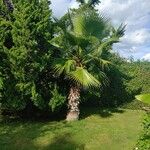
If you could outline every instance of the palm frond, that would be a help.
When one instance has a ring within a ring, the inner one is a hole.
[[[75,0],[78,2],[82,4],[86,3],[85,2],[85,0]]]
[[[74,60],[70,60],[59,58],[61,59],[55,59],[55,60],[52,66],[53,66],[53,68],[55,75],[59,76],[64,73],[67,74],[71,71],[74,70],[75,64],[76,62]]]
[[[112,37],[108,39],[107,39],[103,42],[98,45],[93,54],[93,55],[98,56],[102,56],[100,55],[104,52],[102,51],[109,46],[110,46],[115,43],[119,42],[119,38],[117,37]]]
[[[61,35],[57,35],[59,36],[56,36],[49,41],[49,43],[55,47],[59,48],[63,48],[63,44],[62,46],[63,41],[63,37]]]
[[[73,46],[77,46],[77,45],[83,48],[83,47],[87,47],[90,43],[90,41],[88,37],[85,37],[80,35],[76,35],[76,34],[72,32],[66,31],[65,33],[65,37],[69,43]]]
[[[68,9],[68,18],[71,28],[72,31],[74,28],[73,21],[72,20],[70,11]]]
[[[112,28],[112,37],[118,37],[119,38],[124,36],[125,32],[126,25],[122,24],[116,29],[113,27]]]
[[[62,30],[66,30],[66,27],[64,19],[59,19],[55,17],[53,17],[54,20],[57,26],[61,28]]]
[[[103,50],[104,50],[109,46],[111,46],[115,43],[119,42],[119,38],[123,36],[124,34],[126,25],[121,24],[118,28],[119,29],[114,29],[113,27],[112,32],[112,36],[111,34],[110,38],[105,39],[104,41],[97,46],[97,48],[95,48],[95,50],[93,54],[97,56],[98,54],[100,57],[103,52]]]
[[[89,6],[94,6],[100,3],[100,0],[89,0],[88,2]]]
[[[79,35],[86,36],[84,37],[89,36],[94,36],[98,38],[98,39],[102,39],[107,32],[106,31],[106,27],[108,27],[108,25],[109,19],[108,19],[105,17],[101,15],[101,16],[97,14],[94,10],[90,9],[86,9],[84,12],[76,14],[73,16],[72,17],[72,21],[74,25],[74,32]]]
[[[85,69],[81,67],[77,67],[75,71],[73,71],[68,74],[70,79],[74,81],[75,83],[80,85],[84,87],[85,88],[95,87],[99,87],[101,85],[99,81]]]
[[[103,71],[106,67],[107,70],[109,70],[109,69],[112,64],[110,61],[102,59],[101,57],[100,59],[98,59],[100,65]]]

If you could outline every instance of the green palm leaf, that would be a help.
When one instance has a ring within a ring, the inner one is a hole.
[[[67,74],[71,71],[74,70],[76,62],[74,60],[70,60],[59,58],[61,59],[55,59],[55,60],[52,66],[53,66],[53,69],[56,75],[59,76],[63,73]]]
[[[69,75],[70,79],[72,79],[75,83],[80,85],[86,88],[93,87],[98,87],[100,86],[100,82],[93,76],[85,69],[81,67],[77,67],[75,71],[70,72]]]
[[[76,46],[77,45],[83,47],[85,47],[90,44],[89,38],[87,37],[83,37],[85,36],[78,35],[72,32],[67,32],[66,30],[65,34],[68,41],[72,46]]]
[[[116,37],[120,38],[120,37],[124,36],[126,25],[121,24],[116,30],[113,26],[112,29],[112,37]]]
[[[100,16],[94,11],[90,9],[86,9],[84,12],[77,14],[72,17],[72,20],[74,28],[74,32],[79,35],[86,36],[84,37],[89,36],[93,36],[99,38],[97,39],[102,39],[107,32],[106,31],[107,27],[108,29],[108,19],[103,16]]]
[[[63,48],[63,43],[62,45],[63,40],[63,36],[59,35],[60,36],[57,36],[50,40],[49,43],[55,47],[59,48]]]
[[[109,69],[110,65],[112,65],[112,63],[110,61],[106,60],[99,58],[101,59],[98,59],[100,65],[102,69],[106,69],[104,68]]]
[[[93,54],[94,55],[98,56],[97,55],[101,56],[101,55],[105,49],[105,47],[106,49],[108,45],[109,46],[115,43],[119,42],[119,38],[117,37],[114,37],[110,38],[103,42],[98,45]]]
[[[142,101],[142,102],[150,104],[150,94],[140,94],[142,95],[137,95],[134,97],[138,100]]]
[[[101,55],[103,53],[103,49],[104,50],[109,46],[111,46],[115,43],[119,42],[119,38],[123,36],[125,31],[125,28],[126,26],[122,24],[117,28],[118,29],[112,28],[112,36],[111,34],[110,38],[107,39],[98,45],[94,52],[94,55],[98,56],[96,55]]]

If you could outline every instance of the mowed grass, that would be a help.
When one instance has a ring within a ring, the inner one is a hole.
[[[22,121],[4,122],[4,121],[0,123],[0,150],[133,150],[142,129],[141,123],[143,118],[143,111],[131,110],[114,109],[110,110],[101,110],[97,108],[88,108],[82,110],[81,120],[76,122],[55,121],[44,122],[36,121]]]

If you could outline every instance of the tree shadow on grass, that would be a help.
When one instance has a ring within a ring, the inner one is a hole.
[[[74,140],[73,139],[72,134],[66,131],[61,131],[62,128],[68,128],[72,127],[72,126],[64,121],[65,122],[49,122],[48,125],[44,123],[38,122],[23,122],[17,121],[19,122],[6,122],[8,123],[1,122],[0,125],[0,144],[1,150],[27,150],[27,149],[31,150],[35,150],[39,149],[44,150],[84,150],[85,145],[80,142],[79,143]]]
[[[78,142],[73,141],[72,137],[70,133],[66,133],[62,135],[58,135],[54,137],[51,143],[52,144],[50,144],[44,149],[47,150],[84,150],[85,145],[81,143],[76,143]]]
[[[71,139],[71,135],[69,134],[64,134],[59,136],[58,132],[62,132],[61,129],[64,128],[69,128],[72,126],[71,125],[65,122],[46,122],[20,121],[14,120],[16,121],[6,122],[1,122],[0,125],[0,149],[3,150],[27,150],[27,149],[31,150],[35,150],[39,149],[46,150],[60,149],[64,150],[60,147],[67,147],[67,145],[70,150],[77,147],[83,146],[76,143],[74,143]],[[53,140],[48,137],[50,136],[54,136],[57,135]],[[45,146],[45,139],[47,143]],[[82,150],[81,147],[79,150],[81,149]],[[59,143],[60,141],[60,145]]]
[[[94,107],[90,107],[88,108],[81,108],[81,114],[80,118],[83,119],[84,119],[92,115],[98,115],[103,118],[107,118],[113,116],[114,113],[123,113],[126,111],[118,108],[104,108]]]

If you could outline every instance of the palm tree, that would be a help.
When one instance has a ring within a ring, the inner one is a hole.
[[[111,63],[103,58],[103,54],[113,45],[111,44],[118,42],[120,37],[124,35],[124,26],[121,25],[116,31],[113,27],[112,33],[108,32],[110,28],[108,19],[98,15],[94,10],[88,8],[81,13],[79,9],[78,14],[68,13],[68,24],[64,23],[61,19],[59,20],[55,19],[59,28],[60,28],[60,33],[55,36],[50,42],[53,45],[61,50],[61,55],[59,58],[55,59],[52,65],[54,72],[55,76],[64,77],[65,81],[69,81],[70,85],[70,88],[68,96],[68,106],[69,110],[67,115],[66,120],[70,121],[71,120],[77,120],[79,117],[79,112],[80,93],[82,89],[87,89],[93,87],[99,88],[102,84],[106,77],[105,73],[103,72],[103,68],[107,67]]]
[[[8,11],[12,12],[14,10],[14,6],[12,0],[3,0],[4,3],[8,10]]]

